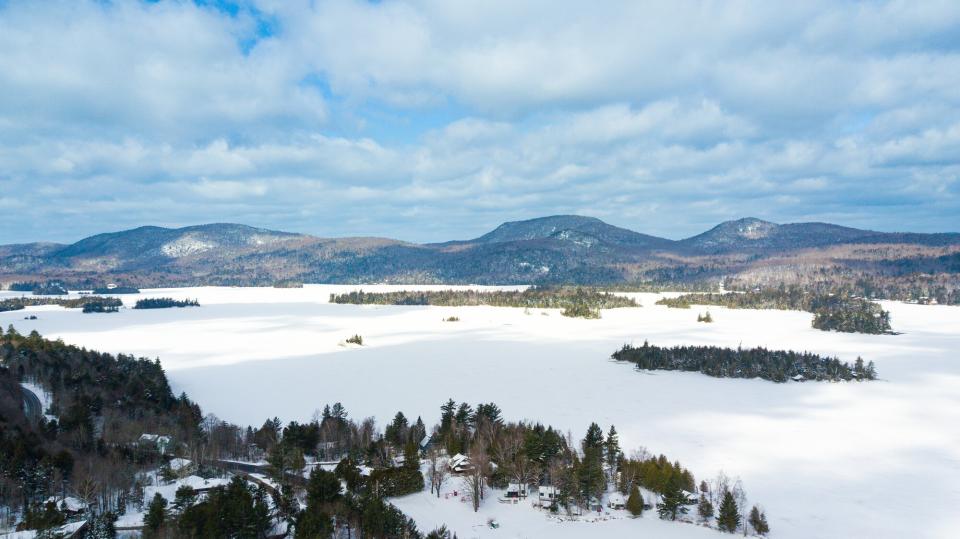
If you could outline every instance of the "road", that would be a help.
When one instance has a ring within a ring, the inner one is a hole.
[[[39,424],[44,418],[43,414],[44,412],[40,399],[34,392],[21,385],[25,415],[27,416],[29,420],[35,424]]]

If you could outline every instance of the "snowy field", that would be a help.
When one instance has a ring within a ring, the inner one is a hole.
[[[479,307],[458,308],[328,305],[328,294],[357,288],[344,286],[309,286],[303,289],[208,288],[151,290],[137,296],[120,296],[129,307],[140,297],[198,298],[203,307],[88,314],[52,306],[0,313],[0,323],[104,351],[161,358],[176,391],[184,390],[208,412],[230,421],[258,425],[274,414],[284,420],[306,420],[326,403],[343,402],[353,418],[376,416],[382,426],[399,410],[433,425],[445,399],[498,403],[508,419],[536,419],[573,432],[579,440],[592,420],[606,428],[615,423],[625,451],[641,446],[678,460],[699,478],[713,478],[719,470],[742,478],[751,501],[764,505],[775,538],[900,537],[948,538],[960,535],[960,308],[885,303],[898,335],[873,336],[822,332],[810,328],[810,313],[710,308],[715,324],[696,323],[697,309],[681,310],[655,306],[656,294],[635,294],[645,307],[605,311],[601,320],[569,319],[550,311]],[[621,344],[648,341],[659,345],[692,344],[803,349],[852,361],[859,355],[875,362],[882,381],[871,383],[774,383],[758,380],[724,380],[693,373],[641,373],[608,358]],[[689,525],[619,519],[606,522],[557,524],[544,516],[500,517],[502,528],[488,532],[479,527],[489,515],[474,516],[460,506],[448,513],[418,497],[397,502],[426,528],[444,521],[456,524],[460,537],[581,537],[598,535],[696,538],[716,533]],[[364,347],[342,346],[342,341],[355,333],[364,336]],[[414,287],[363,286],[368,291]],[[461,322],[442,322],[455,314]]]

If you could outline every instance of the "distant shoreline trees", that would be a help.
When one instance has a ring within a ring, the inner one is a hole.
[[[122,300],[115,298],[96,296],[87,296],[76,298],[54,298],[30,296],[23,297],[11,298],[0,301],[0,312],[20,310],[24,309],[25,307],[47,305],[57,305],[66,308],[82,308],[86,312],[109,312],[94,310],[100,307],[91,307],[89,311],[86,305],[98,305],[104,308],[122,307]]]
[[[484,306],[563,309],[563,316],[590,318],[599,318],[601,309],[628,307],[639,307],[635,300],[610,293],[578,287],[534,287],[521,291],[488,291],[466,290],[374,292],[354,291],[342,294],[331,294],[329,302],[340,304],[413,305],[460,306]]]
[[[720,293],[703,293],[685,294],[678,297],[660,299],[656,304],[676,308],[689,308],[693,305],[716,305],[734,309],[769,309],[806,311],[815,314],[811,324],[816,329],[869,334],[882,334],[891,332],[889,312],[885,311],[877,304],[863,298],[842,294],[829,294],[815,293],[796,287],[782,287],[775,289],[766,289],[747,292]]]
[[[634,363],[639,370],[673,370],[699,372],[709,376],[725,378],[758,378],[780,383],[793,379],[823,381],[862,381],[875,380],[877,376],[875,367],[872,361],[866,364],[859,358],[851,365],[836,358],[825,357],[806,352],[771,350],[765,348],[735,349],[710,346],[691,346],[659,347],[646,342],[640,347],[626,345],[611,355],[614,360]]]

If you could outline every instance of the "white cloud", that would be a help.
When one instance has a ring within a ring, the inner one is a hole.
[[[0,199],[9,211],[0,212],[0,241],[55,239],[146,223],[179,224],[227,220],[334,235],[366,233],[427,241],[472,236],[503,220],[563,212],[593,213],[632,228],[675,237],[696,232],[722,219],[753,215],[780,220],[843,218],[866,226],[929,229],[956,228],[960,133],[960,6],[955,2],[792,3],[691,1],[651,4],[625,1],[559,8],[554,2],[327,1],[255,2],[259,12],[242,5],[236,16],[187,2],[4,2],[0,7]]]

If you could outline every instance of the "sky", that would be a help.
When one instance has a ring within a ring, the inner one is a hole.
[[[913,2],[761,1],[580,2],[488,0],[478,2],[274,0],[180,2],[0,0],[0,243],[77,240],[87,235],[145,225],[180,226],[212,222],[232,222],[325,236],[381,236],[423,242],[476,237],[505,221],[557,214],[587,214],[633,230],[673,238],[692,236],[725,220],[751,216],[778,222],[821,221],[886,231],[960,232],[960,1]]]

